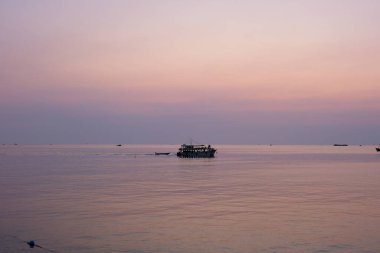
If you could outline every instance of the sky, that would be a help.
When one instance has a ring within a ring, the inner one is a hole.
[[[103,0],[69,0],[61,1],[39,0],[0,0],[0,143],[48,144],[105,143],[178,144],[193,138],[201,142],[219,144],[327,144],[338,143],[361,144],[380,144],[380,0],[268,0],[264,1],[212,0],[208,1],[172,0]]]

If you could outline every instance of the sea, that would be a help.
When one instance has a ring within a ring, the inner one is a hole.
[[[218,151],[215,158],[190,159],[176,157],[177,145],[87,145],[0,145],[0,252],[12,252],[104,253],[108,252],[151,253],[293,253],[301,252],[322,253],[375,253],[380,252],[380,152],[376,153],[375,146],[349,146],[345,147],[302,145],[215,145]],[[32,248],[26,243],[32,239],[37,246]],[[170,152],[170,155],[154,155],[155,152]]]

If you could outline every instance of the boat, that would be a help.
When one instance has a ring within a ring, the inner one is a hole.
[[[182,144],[177,153],[177,156],[181,158],[212,158],[214,157],[217,150],[209,145],[200,145],[186,144]]]
[[[171,153],[169,152],[155,152],[155,155],[168,155]]]
[[[376,151],[379,152],[380,152],[380,146],[378,147],[376,147]]]
[[[335,144],[332,146],[348,146],[348,144]]]

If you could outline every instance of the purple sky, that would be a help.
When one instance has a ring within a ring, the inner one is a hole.
[[[150,143],[177,144],[193,138],[209,143],[222,144],[327,144],[338,143],[361,144],[380,144],[380,2],[375,0],[267,1],[64,1],[13,1],[2,0],[0,6],[0,143]]]

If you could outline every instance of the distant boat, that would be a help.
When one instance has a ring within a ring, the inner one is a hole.
[[[377,150],[375,151],[380,152],[380,146],[375,149]]]
[[[115,146],[120,146],[118,147],[122,146],[122,144],[118,144]]]
[[[181,158],[213,158],[217,150],[209,145],[208,146],[204,145],[194,145],[182,144],[177,153],[177,156]]]
[[[169,152],[155,152],[155,155],[168,155],[171,153]]]
[[[332,146],[348,146],[348,144],[335,144]]]

